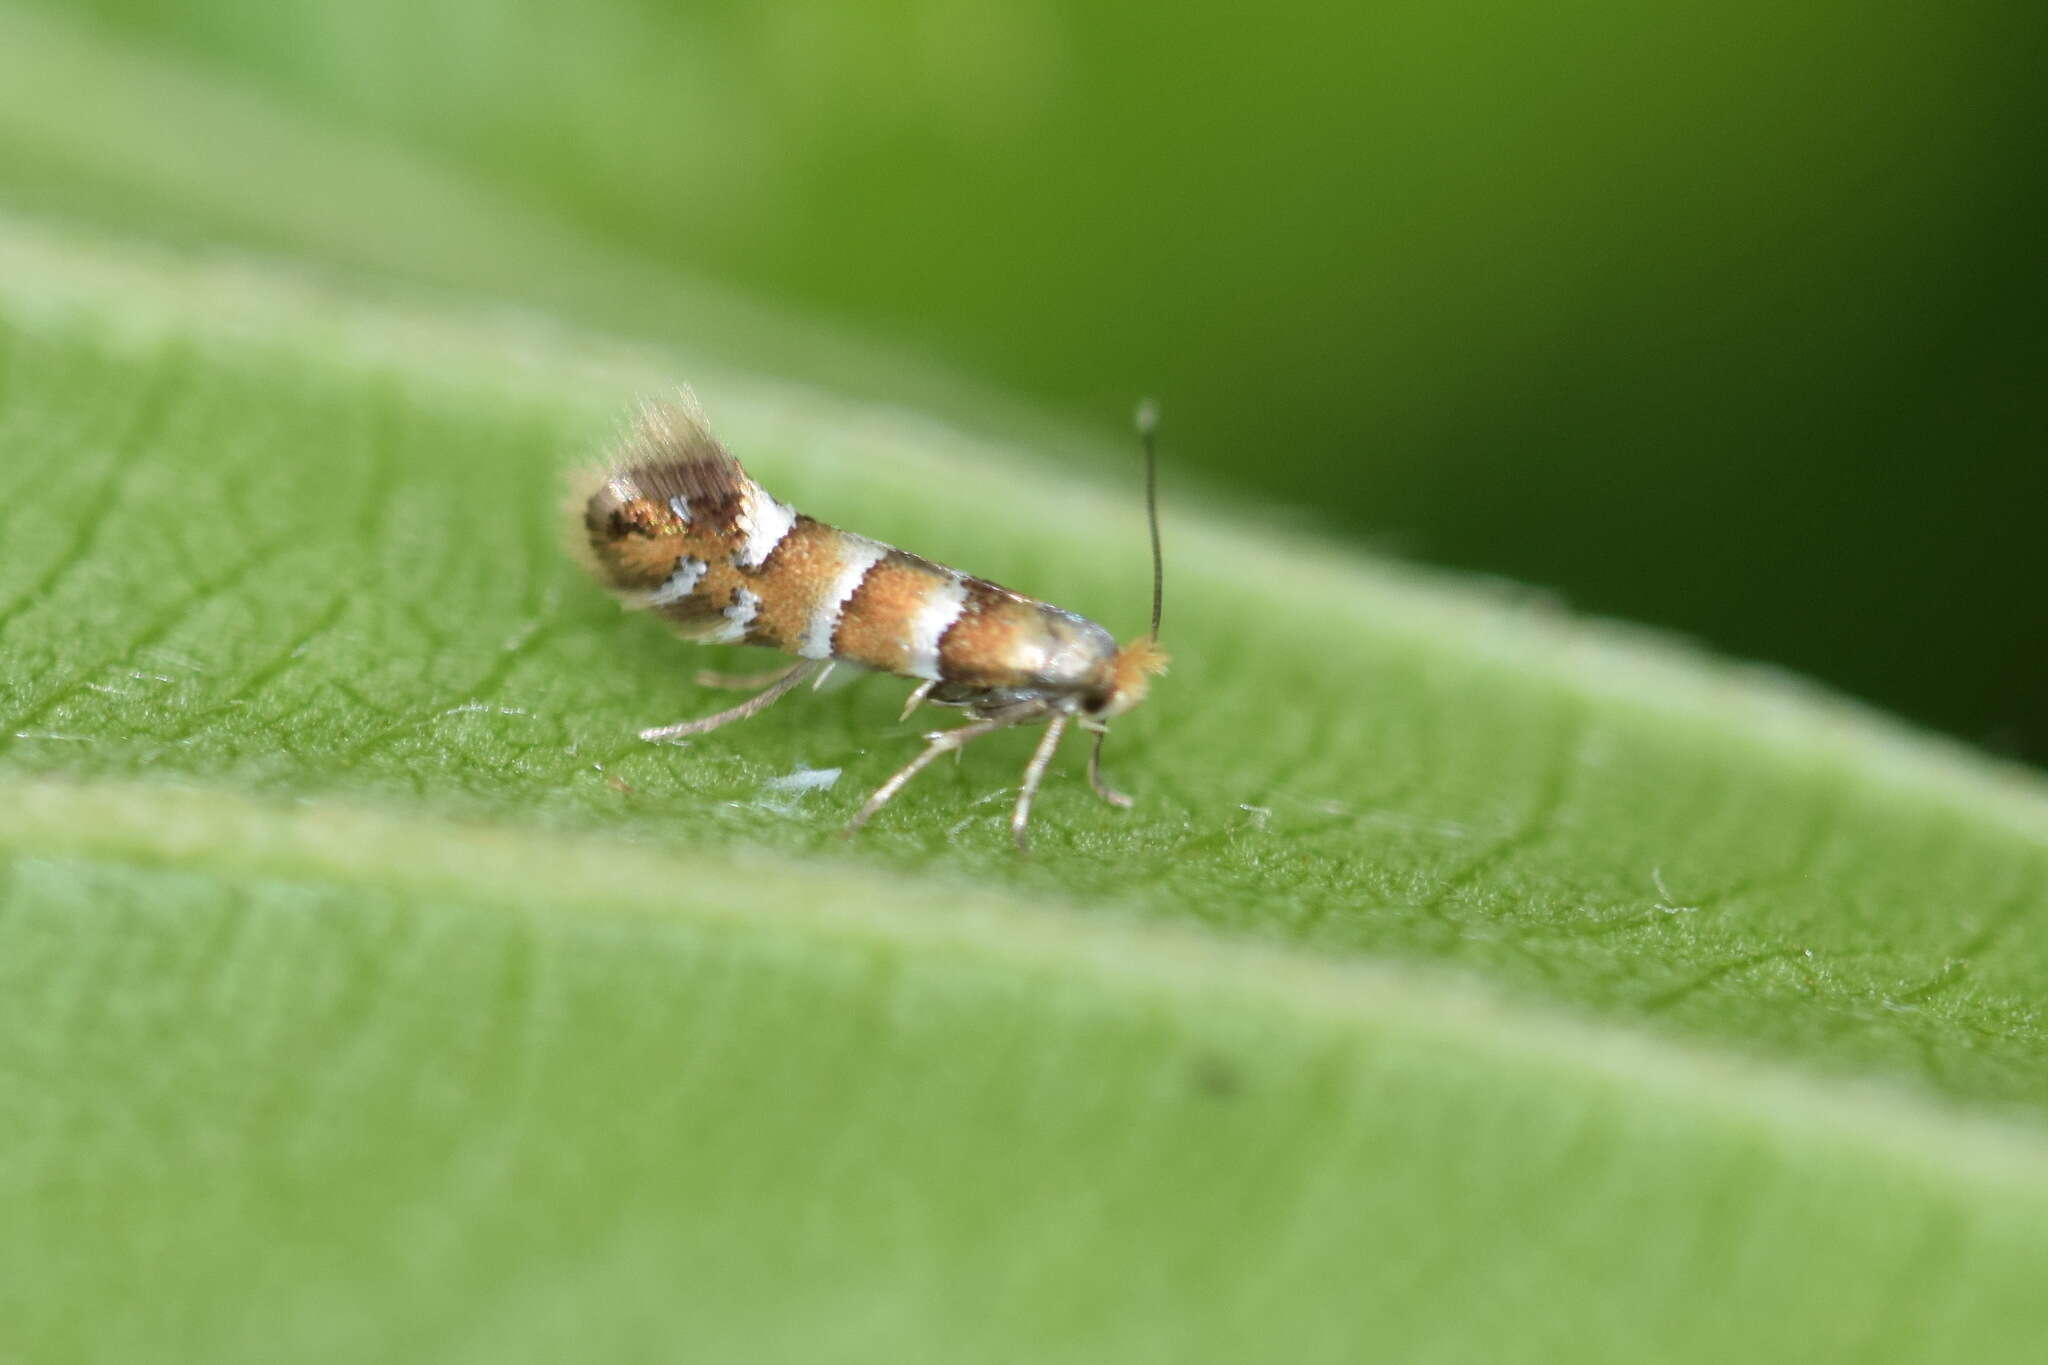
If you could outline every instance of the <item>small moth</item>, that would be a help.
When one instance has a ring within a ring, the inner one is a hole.
[[[930,762],[996,730],[1043,721],[1047,726],[1024,772],[1010,823],[1014,840],[1025,851],[1032,803],[1061,736],[1071,723],[1095,733],[1087,774],[1094,792],[1115,806],[1132,804],[1102,781],[1099,756],[1109,721],[1139,703],[1168,660],[1157,644],[1161,593],[1152,408],[1141,408],[1154,574],[1151,630],[1120,646],[1103,626],[1071,612],[798,513],[757,485],[711,434],[693,397],[679,403],[648,403],[592,489],[574,504],[591,573],[629,607],[653,610],[688,640],[766,646],[796,656],[795,663],[754,677],[699,674],[700,684],[763,689],[734,707],[697,720],[643,730],[643,740],[668,741],[706,733],[758,713],[841,662],[915,681],[903,717],[925,702],[965,709],[968,723],[926,735],[927,746],[874,791],[844,832],[857,831]]]

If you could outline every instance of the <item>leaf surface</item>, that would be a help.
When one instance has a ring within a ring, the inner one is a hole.
[[[1143,525],[1130,453],[1083,447],[1068,463],[922,415],[838,398],[741,357],[720,361],[454,293],[388,280],[371,292],[313,263],[157,247],[19,213],[0,220],[0,1172],[0,1349],[29,1359],[546,1358],[692,1353],[753,1359],[1721,1358],[1761,1353],[1923,1360],[2009,1356],[2042,1327],[2047,800],[2038,782],[1785,679],[1565,612],[1541,597],[1369,560],[1197,491],[1168,497],[1170,675],[1111,741],[1112,776],[1141,799],[1128,814],[1095,803],[1070,751],[1041,798],[1037,859],[1016,860],[1001,827],[1028,736],[1004,736],[928,773],[855,844],[835,837],[850,811],[917,743],[887,680],[797,696],[745,726],[663,749],[634,732],[722,705],[690,673],[747,659],[683,646],[603,599],[562,552],[561,470],[602,446],[631,399],[690,378],[751,470],[800,508],[1132,629],[1145,608]]]

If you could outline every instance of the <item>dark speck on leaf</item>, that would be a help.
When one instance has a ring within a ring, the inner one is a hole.
[[[1195,1059],[1191,1071],[1191,1082],[1199,1094],[1220,1101],[1232,1099],[1241,1091],[1243,1083],[1239,1070],[1225,1059],[1214,1054],[1203,1054]]]

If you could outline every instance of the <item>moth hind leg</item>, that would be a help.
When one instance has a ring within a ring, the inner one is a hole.
[[[772,674],[773,680],[765,689],[735,706],[701,719],[640,731],[640,739],[652,742],[670,741],[711,732],[728,724],[751,717],[770,706],[805,681],[818,666],[815,661],[802,660]]]
[[[768,687],[780,681],[792,671],[802,666],[803,660],[796,663],[754,673],[732,673],[706,669],[693,674],[693,682],[700,687],[724,690],[749,690]]]

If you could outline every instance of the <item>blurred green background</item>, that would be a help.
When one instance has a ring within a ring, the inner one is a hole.
[[[332,130],[409,149],[616,249],[822,317],[1111,432],[1140,391],[1164,400],[1178,477],[1407,555],[1551,586],[1590,610],[1659,623],[1810,674],[1968,739],[2038,760],[2048,756],[2038,598],[2044,574],[2043,257],[2039,243],[2045,7],[2023,0],[1638,5],[1620,1],[1114,6],[1023,0],[833,4],[490,3],[468,0],[47,0],[42,6],[306,112]],[[13,147],[8,190],[37,208],[87,205],[90,187],[37,173],[35,147]],[[242,234],[263,245],[263,194],[350,196],[252,163]],[[714,317],[648,314],[632,325],[715,347]],[[524,268],[533,300],[622,318],[624,306],[555,296],[545,269]],[[889,391],[871,375],[824,374],[852,389]],[[84,101],[147,97],[95,88]]]

